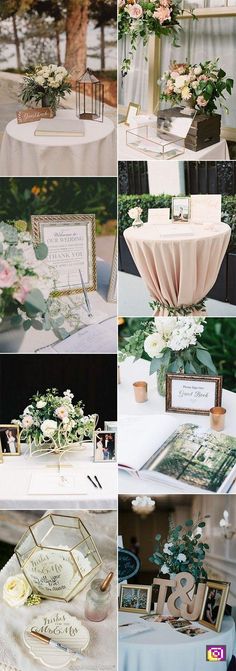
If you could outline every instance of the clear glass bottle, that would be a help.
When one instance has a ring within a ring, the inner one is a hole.
[[[107,586],[106,590],[102,592],[101,587],[104,581],[97,579],[92,581],[92,582],[86,596],[85,609],[85,614],[86,618],[92,621],[97,622],[104,620],[107,616],[109,610],[111,597],[110,590],[110,586]]]

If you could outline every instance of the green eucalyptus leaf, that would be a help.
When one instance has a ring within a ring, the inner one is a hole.
[[[24,306],[25,309],[28,316],[28,312],[30,315],[35,314],[35,315],[40,312],[45,313],[47,309],[47,305],[42,293],[39,289],[32,289],[27,296]]]
[[[48,248],[46,244],[44,243],[39,243],[34,249],[37,260],[43,260],[47,257],[48,253]]]

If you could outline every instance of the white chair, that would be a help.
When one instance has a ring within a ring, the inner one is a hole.
[[[163,224],[169,222],[170,218],[170,208],[151,208],[149,209],[148,210],[148,224]]]
[[[191,222],[198,224],[214,224],[221,223],[221,201],[222,197],[221,194],[211,195],[213,194],[208,194],[204,195],[191,195]]]

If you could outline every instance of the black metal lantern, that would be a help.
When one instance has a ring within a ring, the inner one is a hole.
[[[76,114],[80,119],[98,121],[103,122],[104,114],[104,86],[96,77],[90,69],[87,69],[78,81],[76,87]]]

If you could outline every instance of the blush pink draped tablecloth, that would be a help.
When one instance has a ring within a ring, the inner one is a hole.
[[[230,238],[231,230],[227,224],[177,224],[167,223],[161,225],[157,224],[145,224],[140,227],[131,227],[125,230],[124,236],[132,256],[141,276],[145,282],[152,298],[161,303],[173,307],[190,306],[195,305],[204,299],[216,281]],[[158,315],[164,315],[168,313],[164,307],[157,312]],[[201,314],[198,310],[196,314]]]

